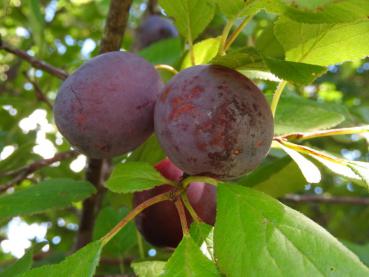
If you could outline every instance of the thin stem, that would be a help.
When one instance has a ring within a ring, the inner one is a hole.
[[[8,44],[0,39],[0,49],[2,49],[17,56],[18,57],[32,65],[33,67],[44,71],[62,80],[64,80],[68,77],[68,73],[61,69],[53,66],[49,64],[42,60],[40,60],[30,55],[26,52],[22,50],[15,48],[12,46]]]
[[[283,81],[279,83],[275,92],[273,96],[272,102],[271,105],[271,110],[274,117],[275,115],[276,109],[280,98],[283,91],[287,83],[287,81]]]
[[[0,193],[4,192],[10,188],[18,184],[25,179],[31,174],[47,166],[51,165],[56,162],[58,162],[76,157],[79,153],[76,151],[71,150],[71,151],[62,152],[55,154],[52,158],[39,160],[19,169],[1,174],[0,176],[12,176],[13,178],[9,181],[5,183],[0,185]]]
[[[228,36],[231,29],[233,25],[234,21],[235,20],[228,20],[223,30],[221,37],[220,45],[218,53],[220,55],[225,55],[225,47]]]
[[[228,49],[237,38],[247,24],[251,21],[252,17],[250,16],[246,17],[245,17],[238,27],[236,29],[231,35],[227,41],[226,42],[224,47],[224,51],[227,51]]]
[[[143,241],[142,237],[138,230],[136,229],[137,242],[139,251],[140,258],[143,259],[145,258],[145,253]]]
[[[202,222],[201,218],[198,215],[192,206],[188,198],[186,191],[184,191],[181,195],[182,200],[186,208],[189,212],[194,221],[200,223],[198,222]]]
[[[149,207],[157,203],[171,199],[171,191],[170,191],[158,195],[151,198],[140,204],[130,212],[129,212],[127,216],[122,219],[114,228],[103,237],[101,239],[102,244],[105,245],[119,232],[122,228],[144,210]]]
[[[321,130],[313,132],[303,133],[294,133],[288,134],[281,136],[281,138],[286,139],[295,139],[304,140],[322,137],[341,135],[345,135],[358,134],[362,133],[369,132],[369,125],[365,125],[363,126],[347,128],[343,128],[326,130]]]
[[[185,211],[183,204],[180,197],[175,201],[175,205],[179,215],[182,229],[183,235],[188,235],[189,233]]]
[[[41,90],[40,86],[32,79],[30,77],[27,73],[26,71],[23,73],[25,77],[32,85],[34,89],[37,100],[38,100],[47,104],[47,105],[52,111],[53,107],[53,106],[50,101],[47,97],[45,93]]]
[[[189,184],[196,182],[201,182],[209,184],[215,186],[216,186],[221,182],[216,179],[210,177],[202,176],[191,176],[186,178],[182,181],[182,184],[185,189]]]
[[[176,69],[168,65],[164,64],[160,64],[153,66],[156,68],[154,69],[167,71],[173,74],[174,75],[175,75],[179,72]]]

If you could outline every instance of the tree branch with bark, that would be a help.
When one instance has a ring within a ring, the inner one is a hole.
[[[64,80],[68,77],[68,73],[61,69],[51,65],[30,55],[25,51],[16,48],[12,46],[4,41],[3,41],[0,36],[0,49],[5,50],[5,51],[13,54],[32,65],[33,67],[44,71],[62,80]]]
[[[38,170],[51,165],[57,162],[76,157],[79,153],[73,150],[61,152],[54,155],[52,158],[39,160],[19,169],[2,174],[2,176],[9,176],[13,178],[4,184],[0,185],[0,193],[4,192],[10,188],[20,183],[30,175]]]

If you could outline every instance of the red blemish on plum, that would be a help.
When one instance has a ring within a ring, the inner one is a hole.
[[[185,114],[190,111],[194,109],[194,106],[191,104],[184,104],[177,108],[173,109],[169,117],[169,119],[173,121],[173,120],[177,120],[182,114]]]
[[[79,127],[82,127],[82,124],[83,126],[86,120],[86,116],[84,114],[80,113],[79,112],[76,116],[76,121]]]

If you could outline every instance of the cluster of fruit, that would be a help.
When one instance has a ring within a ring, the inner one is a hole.
[[[191,67],[178,73],[164,86],[159,75],[153,66],[142,58],[132,53],[116,51],[99,55],[84,64],[65,80],[57,96],[54,107],[55,122],[59,130],[72,145],[91,158],[109,158],[131,152],[140,145],[155,131],[161,146],[169,158],[155,166],[166,178],[179,182],[184,172],[189,175],[204,175],[224,180],[235,179],[257,167],[269,150],[273,135],[273,118],[268,104],[263,94],[248,78],[234,70],[219,65],[200,65]],[[144,211],[136,220],[139,229],[147,240],[155,245],[175,247],[183,236],[174,203],[167,201],[155,205]],[[201,219],[210,224],[214,224],[215,216],[215,189],[209,185],[201,183],[190,184],[187,192],[190,202]],[[170,189],[170,186],[164,185],[148,191],[135,193],[133,204],[137,205],[150,197]]]

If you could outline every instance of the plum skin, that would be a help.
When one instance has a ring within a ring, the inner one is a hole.
[[[147,47],[152,44],[161,40],[179,36],[177,30],[170,20],[162,17],[158,15],[150,15],[145,19],[139,27],[136,32],[137,42],[138,40],[138,45],[140,49]]]
[[[147,241],[153,245],[159,247],[168,247],[175,248],[181,240],[183,235],[179,215],[173,202],[169,200],[158,203],[147,208],[135,218],[135,222],[138,229],[145,239]],[[201,219],[208,224],[214,225],[216,212],[216,188],[211,185],[203,183],[191,183],[187,190],[187,195],[192,206]],[[152,189],[133,193],[133,206],[135,207],[141,203],[157,195],[173,189],[171,185],[161,185]],[[167,159],[156,165],[156,169],[165,177],[178,182],[184,172],[179,169]],[[187,222],[190,224],[193,220],[185,208]]]
[[[189,68],[174,76],[164,89],[155,107],[155,131],[161,145],[172,162],[190,175],[204,175],[226,180],[237,178],[254,169],[259,165],[269,151],[274,132],[273,117],[269,106],[263,94],[249,79],[236,71],[223,66],[213,65],[202,65]]]
[[[54,106],[54,112],[55,122],[59,130],[70,143],[83,153],[92,158],[107,158],[127,153],[134,149],[146,140],[153,131],[153,116],[154,106],[163,85],[154,67],[142,58],[127,52],[114,51],[97,56],[85,63],[64,81],[57,95]]]

